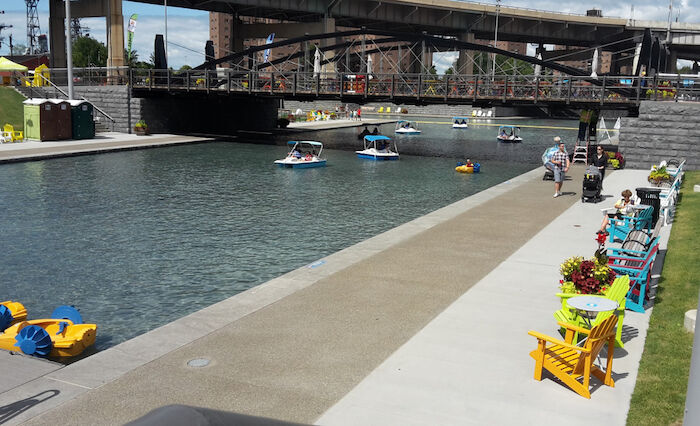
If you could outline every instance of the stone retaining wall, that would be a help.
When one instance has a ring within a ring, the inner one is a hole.
[[[627,167],[631,168],[646,169],[664,159],[677,158],[686,158],[686,170],[700,170],[700,129],[699,125],[700,109],[700,103],[678,102],[644,101],[640,105],[639,118],[622,118],[619,142],[619,151],[624,155]]]

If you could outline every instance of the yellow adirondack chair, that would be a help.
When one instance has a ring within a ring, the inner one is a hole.
[[[614,314],[618,316],[616,335],[616,345],[621,348],[625,346],[622,340],[623,321],[624,319],[627,296],[630,288],[630,278],[626,275],[617,277],[613,283],[603,295],[606,298],[618,302],[618,309],[615,311],[600,312],[590,323],[592,327],[600,323],[608,317]],[[560,293],[556,295],[562,299],[562,308],[554,313],[554,316],[557,321],[564,322],[580,327],[587,328],[586,322],[575,310],[568,306],[567,301],[570,297],[577,296],[577,294]],[[575,333],[573,343],[578,342],[578,333]],[[562,329],[563,334],[566,329]]]
[[[564,341],[533,331],[527,333],[538,339],[538,348],[529,354],[535,359],[534,379],[540,381],[542,378],[542,372],[544,368],[581,396],[590,399],[590,375],[594,376],[603,382],[606,386],[614,387],[614,381],[612,377],[612,366],[615,343],[615,326],[617,322],[617,316],[612,315],[590,330],[560,322],[559,325],[568,329]],[[608,345],[607,364],[604,372],[593,363],[607,341]],[[575,332],[587,334],[588,336],[583,347],[572,344]]]
[[[391,107],[387,107],[386,109],[386,113],[391,113]]]
[[[13,126],[10,124],[5,124],[3,129],[3,133],[11,135],[13,141],[23,140],[23,132],[21,131],[15,131]]]
[[[379,113],[383,113],[384,111],[384,107],[382,106],[383,107],[379,107],[378,112]]]

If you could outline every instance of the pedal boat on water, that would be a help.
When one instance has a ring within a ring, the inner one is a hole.
[[[417,135],[421,134],[421,130],[419,130],[417,124],[414,122],[406,120],[399,120],[396,124],[395,130],[395,134],[402,135]]]
[[[520,136],[520,127],[507,125],[504,125],[499,127],[497,138],[500,142],[517,143],[522,142],[522,138]]]
[[[322,142],[312,141],[289,141],[287,144],[292,147],[284,159],[274,161],[274,163],[281,167],[290,168],[304,168],[325,167],[327,160],[321,157],[323,146]]]
[[[363,150],[355,151],[358,157],[362,159],[367,159],[380,161],[383,160],[399,160],[399,154],[395,143],[389,137],[382,135],[368,135],[364,137]]]
[[[467,117],[453,117],[452,120],[453,121],[452,128],[459,129],[466,129],[468,128],[469,118]]]

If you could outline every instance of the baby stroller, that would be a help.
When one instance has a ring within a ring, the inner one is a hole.
[[[596,166],[590,165],[586,170],[583,181],[582,192],[582,203],[592,199],[596,203],[602,200],[601,194],[602,186],[602,180],[600,172]]]

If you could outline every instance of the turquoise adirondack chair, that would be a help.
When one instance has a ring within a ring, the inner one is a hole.
[[[614,312],[600,312],[591,322],[591,326],[594,327],[602,322],[612,314],[618,315],[617,328],[615,340],[618,347],[624,347],[621,337],[623,326],[623,322],[627,298],[627,294],[630,289],[630,280],[629,276],[626,275],[617,277],[613,283],[601,297],[604,297],[618,302],[618,309]],[[578,314],[576,310],[568,306],[567,301],[570,297],[578,296],[578,294],[562,293],[557,294],[562,300],[562,308],[554,313],[555,319],[560,322],[568,323],[581,328],[589,328],[585,320]],[[574,342],[578,341],[578,332],[574,337]]]
[[[656,237],[652,242],[650,247],[646,250],[638,251],[626,249],[608,249],[609,262],[608,266],[612,269],[619,275],[626,274],[631,280],[631,287],[627,297],[627,308],[633,311],[643,313],[645,312],[645,303],[648,297],[647,293],[651,287],[652,268],[659,249],[659,237]]]
[[[645,206],[646,208],[640,210],[634,217],[624,216],[620,219],[612,218],[609,221],[608,229],[610,242],[615,242],[615,239],[619,239],[620,241],[624,241],[628,233],[634,230],[640,230],[644,229],[650,231],[652,226],[653,206]]]

